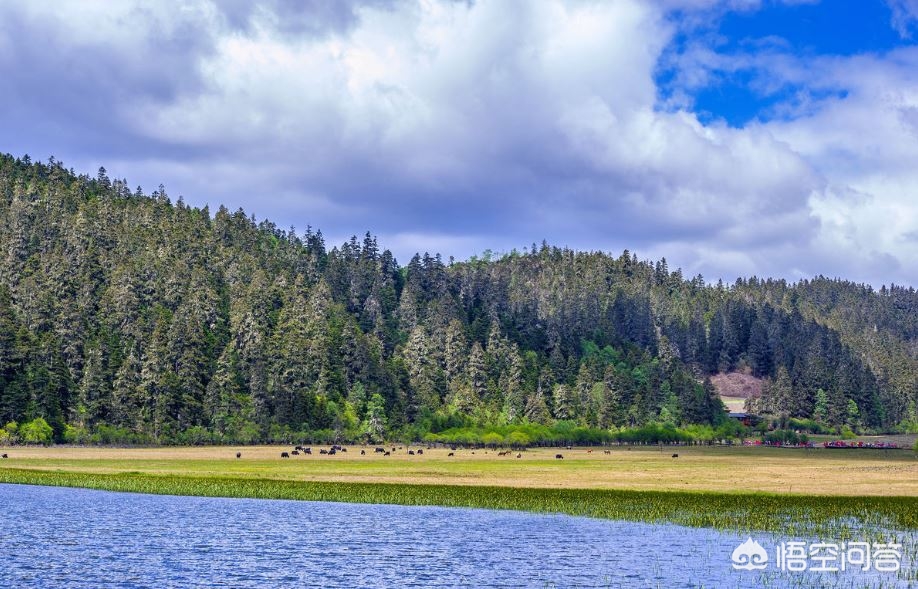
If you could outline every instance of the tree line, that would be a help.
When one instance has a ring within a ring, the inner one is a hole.
[[[57,440],[152,443],[243,442],[316,438],[378,440],[397,435],[417,439],[454,428],[568,423],[588,429],[724,423],[725,410],[707,376],[740,369],[765,379],[764,393],[753,409],[782,417],[814,419],[828,426],[889,429],[918,423],[918,326],[915,289],[892,285],[881,290],[823,277],[797,283],[749,278],[728,286],[669,270],[665,261],[641,261],[627,250],[619,256],[557,248],[544,243],[501,255],[488,252],[460,263],[429,254],[416,255],[403,267],[370,233],[329,249],[320,230],[285,230],[238,210],[195,208],[170,198],[162,185],[150,195],[100,171],[93,177],[69,170],[53,158],[47,163],[0,155],[0,424],[45,420]]]

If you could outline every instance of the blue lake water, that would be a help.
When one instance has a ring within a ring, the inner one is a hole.
[[[655,587],[908,587],[910,583],[893,573],[830,573],[777,571],[774,565],[763,571],[734,570],[730,556],[747,535],[681,527],[494,510],[143,495],[76,489],[0,484],[0,583],[7,587]],[[753,538],[769,551],[788,538],[753,533]],[[903,559],[903,571],[911,565]]]

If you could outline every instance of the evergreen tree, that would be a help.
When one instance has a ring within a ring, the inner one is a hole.
[[[104,172],[78,176],[59,163],[0,155],[0,406],[0,422],[46,420],[58,440],[68,425],[83,426],[89,434],[112,431],[107,425],[131,430],[132,439],[173,443],[205,427],[216,440],[257,442],[286,437],[288,432],[331,428],[343,436],[419,432],[458,412],[468,425],[489,426],[525,419],[548,424],[553,416],[603,428],[657,421],[716,424],[723,418],[721,404],[705,377],[747,367],[766,383],[758,408],[778,417],[812,417],[827,425],[886,430],[911,423],[918,403],[918,291],[891,284],[880,289],[824,277],[796,282],[754,278],[708,286],[700,275],[687,281],[664,261],[644,263],[628,250],[619,257],[540,244],[527,251],[446,263],[436,254],[418,254],[404,267],[369,234],[328,249],[321,232],[309,228],[302,234],[221,206],[215,214],[170,199],[162,184],[149,196]]]

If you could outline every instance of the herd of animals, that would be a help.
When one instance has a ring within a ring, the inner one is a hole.
[[[291,451],[281,451],[280,457],[286,459],[292,456],[307,455],[313,455],[312,448],[298,445]],[[346,453],[348,448],[335,444],[326,449],[323,448],[318,450],[318,454],[332,456],[338,453]],[[394,453],[403,450],[402,446],[394,446],[389,449],[377,446],[373,451],[374,454],[381,454],[384,456],[390,456]],[[405,453],[411,456],[424,454],[424,449],[413,450],[408,448]],[[510,450],[496,452],[498,457],[510,456],[514,453]],[[453,457],[458,449],[456,446],[451,446],[447,457]],[[564,458],[563,454],[557,453],[554,458],[559,460]],[[515,456],[518,460],[523,457],[522,452],[517,452]],[[236,459],[242,458],[242,452],[236,451]],[[360,449],[360,455],[366,455],[367,449]],[[611,454],[611,450],[603,450],[603,454]],[[567,446],[566,450],[573,450],[572,446]],[[678,454],[673,454],[671,458],[678,458]],[[585,451],[592,454],[592,449]],[[425,449],[430,450],[433,448],[429,446]],[[487,449],[483,453],[488,454]],[[474,449],[471,454],[475,454]]]
[[[297,446],[290,452],[286,451],[281,451],[280,458],[290,458],[291,456],[306,455],[312,455],[312,451],[311,447]],[[318,454],[327,455],[334,455],[339,452],[346,453],[348,448],[338,445],[333,445],[328,449],[320,449]],[[392,447],[390,451],[382,447],[375,447],[374,453],[388,456],[402,449],[401,445],[398,447]],[[424,449],[412,450],[408,448],[407,455],[424,455]],[[503,451],[497,453],[498,457],[508,456],[512,454],[511,450]],[[452,446],[450,451],[447,456],[451,457],[455,456],[456,447]],[[564,455],[559,453],[555,455],[555,459],[563,459]],[[242,458],[242,452],[236,451],[236,459]],[[0,458],[4,459],[8,458],[8,453],[3,453]],[[522,453],[515,454],[517,459],[522,458]],[[611,454],[611,450],[603,450],[604,454]],[[361,449],[360,454],[365,455],[367,450]],[[674,459],[679,457],[678,453],[671,455]],[[568,446],[566,450],[572,450],[572,447]],[[592,453],[592,450],[587,450],[587,453]],[[433,449],[428,446],[427,450]],[[470,454],[475,454],[474,450]]]

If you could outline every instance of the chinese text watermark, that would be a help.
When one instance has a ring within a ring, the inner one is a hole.
[[[897,543],[859,542],[788,541],[778,543],[774,548],[773,561],[767,549],[750,537],[733,551],[732,558],[733,568],[739,570],[764,570],[771,566],[778,571],[801,572],[807,571],[816,572],[873,571],[887,573],[897,573],[901,568],[902,545]]]

